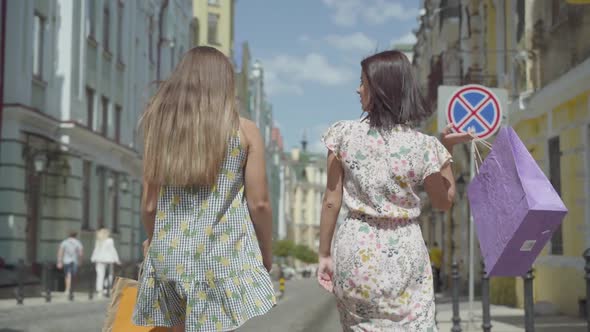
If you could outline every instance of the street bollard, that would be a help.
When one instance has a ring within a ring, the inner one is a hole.
[[[452,332],[462,332],[461,324],[461,320],[459,312],[459,284],[460,280],[459,267],[457,262],[453,260],[452,267],[452,278],[453,282],[452,287],[452,299],[453,303],[452,304],[453,314],[452,321],[453,325],[451,331]]]
[[[589,248],[584,251],[583,256],[585,260],[585,269],[584,267],[586,274],[585,273],[586,284],[586,309],[585,307],[586,313],[587,327],[587,331],[590,332],[590,248]]]
[[[15,291],[16,298],[17,302],[18,305],[22,305],[24,301],[24,283],[26,275],[25,270],[25,266],[24,261],[23,259],[19,259],[17,265],[17,287]]]
[[[89,272],[88,279],[89,277],[88,290],[88,296],[89,300],[93,300],[95,289],[95,273],[94,266],[91,264],[89,264]]]
[[[74,289],[76,285],[77,287],[77,274],[81,271],[76,271],[76,273],[75,274],[73,270],[72,273],[70,275],[70,287],[68,297],[69,301],[74,301]]]
[[[113,264],[109,264],[108,266],[107,264],[107,273],[105,273],[106,277],[106,284],[107,282],[106,291],[106,297],[109,298],[110,296],[111,286],[111,282],[110,282],[112,274],[114,271]],[[104,281],[103,279],[103,283],[104,285]]]
[[[485,265],[482,261],[482,309],[483,310],[482,317],[482,328],[484,332],[490,332],[492,327],[491,323],[490,304],[490,280],[486,273],[485,269]]]
[[[51,264],[47,262],[43,264],[42,277],[42,281],[44,290],[45,300],[46,304],[51,302],[51,279],[52,281],[51,274]]]
[[[74,297],[73,284],[73,278],[70,280],[72,280],[70,286],[70,288],[68,296],[69,301],[74,301]]]
[[[533,271],[531,268],[524,277],[524,294],[525,316],[525,332],[534,332],[535,329],[534,324],[534,310],[533,287],[533,280],[534,278]]]
[[[285,291],[285,278],[283,277],[282,276],[279,280],[279,284],[280,298],[282,299],[284,297]]]

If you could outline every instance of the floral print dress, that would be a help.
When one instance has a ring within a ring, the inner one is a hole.
[[[422,208],[418,191],[426,177],[440,171],[442,167],[451,161],[451,155],[436,138],[425,135],[405,126],[398,126],[389,132],[383,132],[371,127],[367,121],[341,121],[332,125],[322,138],[328,149],[335,153],[344,168],[343,197],[349,214],[335,235],[333,254],[334,268],[334,290],[344,331],[435,331],[433,279],[429,256],[417,220]]]
[[[216,185],[212,187],[179,187],[167,186],[162,188],[158,202],[155,230],[141,277],[133,320],[137,325],[152,326],[176,326],[186,321],[186,332],[209,331],[229,331],[235,329],[254,316],[261,315],[270,310],[276,302],[272,282],[262,262],[262,257],[244,196],[244,178],[243,170],[247,153],[240,143],[237,133],[231,139],[226,157]]]

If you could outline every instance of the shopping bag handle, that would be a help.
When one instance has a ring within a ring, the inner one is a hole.
[[[479,168],[483,163],[483,159],[480,151],[477,145],[477,143],[479,143],[490,150],[492,150],[492,144],[483,139],[478,138],[471,130],[467,132],[469,133],[469,134],[473,139],[471,142],[474,155],[474,164],[476,172],[476,174],[479,174]]]

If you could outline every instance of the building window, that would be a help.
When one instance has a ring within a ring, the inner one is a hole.
[[[120,144],[121,136],[121,121],[122,109],[120,105],[115,105],[114,123],[115,131],[115,141]]]
[[[517,25],[517,42],[520,42],[524,33],[525,23],[525,2],[523,1],[517,1],[516,3],[517,19],[518,20]]]
[[[102,117],[101,121],[100,132],[102,135],[107,136],[108,122],[108,107],[109,101],[107,97],[103,96],[102,99]]]
[[[193,18],[193,19],[191,22],[191,31],[192,39],[191,37],[192,45],[193,46],[198,46],[199,44],[199,37],[200,39],[199,32],[199,22],[197,18]]]
[[[91,175],[91,169],[92,165],[90,161],[85,160],[83,163],[83,196],[82,219],[82,230],[90,230],[90,197]]]
[[[33,76],[40,79],[42,78],[43,62],[44,33],[44,27],[45,19],[39,13],[35,13],[34,15],[33,34],[34,32],[33,41]]]
[[[108,53],[110,53],[109,37],[110,33],[110,11],[107,3],[104,8],[103,25],[103,46],[104,50]]]
[[[208,0],[208,4],[211,5],[215,6],[219,6],[219,0]]]
[[[119,0],[118,4],[117,21],[117,58],[119,63],[123,63],[123,29],[124,7],[122,0]]]
[[[112,182],[110,183],[112,192],[111,195],[112,222],[112,233],[118,233],[119,215],[119,174],[112,171]]]
[[[151,63],[154,63],[153,46],[154,23],[154,18],[153,15],[149,17],[148,37],[148,56]]]
[[[96,25],[96,16],[95,1],[93,0],[87,0],[87,4],[86,2],[87,8],[88,21],[88,26],[87,30],[88,34],[88,37],[92,39],[96,39],[95,38],[96,31],[95,33]]]
[[[559,137],[555,137],[549,140],[549,175],[550,181],[557,193],[561,196],[561,162],[560,139]],[[551,255],[563,255],[563,241],[562,226],[560,225],[553,235],[551,242]]]
[[[217,14],[209,13],[208,16],[208,43],[212,45],[218,45],[218,29],[219,15]]]
[[[562,0],[551,0],[551,22],[552,26],[555,26],[559,24],[567,19],[567,2]]]
[[[106,207],[105,205],[106,201],[105,199],[106,191],[106,176],[105,172],[106,172],[105,168],[100,165],[97,169],[99,185],[98,196],[98,220],[97,224],[99,229],[104,228],[105,224],[104,220],[105,216],[104,212]]]
[[[93,129],[94,111],[94,91],[91,87],[86,87],[86,94],[87,118],[87,122],[86,124],[88,128],[92,130]]]

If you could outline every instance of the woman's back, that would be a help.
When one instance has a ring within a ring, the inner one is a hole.
[[[244,173],[243,168],[248,151],[241,145],[239,135],[235,134],[228,143],[228,151],[215,186],[163,186],[158,200],[155,230],[150,252],[153,263],[161,278],[176,279],[182,276],[192,276],[200,281],[205,281],[211,274],[217,278],[224,278],[252,268],[262,268],[262,261],[244,197]],[[179,256],[188,261],[170,259]]]
[[[180,324],[185,318],[188,331],[233,330],[250,318],[265,313],[275,304],[274,291],[269,276],[265,268],[245,197],[245,174],[244,167],[249,152],[241,142],[240,135],[236,132],[229,141],[226,157],[223,162],[216,183],[212,186],[163,186],[158,197],[154,235],[146,259],[136,310],[136,322],[146,325],[171,326]],[[162,303],[154,308],[154,303]]]
[[[351,213],[355,213],[380,218],[404,220],[417,218],[420,214],[420,200],[415,189],[421,185],[426,177],[440,170],[441,166],[450,160],[450,154],[435,138],[425,135],[406,126],[397,125],[392,131],[383,132],[371,127],[367,121],[341,121],[334,124],[323,137],[327,146],[338,154],[344,171],[343,194],[344,202]]]

